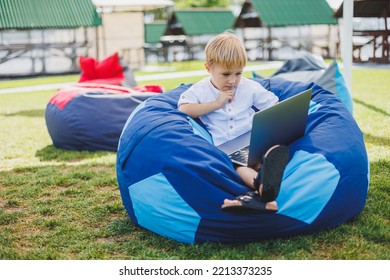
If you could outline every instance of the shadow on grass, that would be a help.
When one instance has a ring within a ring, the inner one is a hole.
[[[390,146],[390,138],[384,137],[380,137],[365,133],[364,135],[364,139],[366,143],[371,143],[377,145]]]
[[[384,189],[389,196],[390,194],[390,160],[381,159],[379,160],[374,162],[370,162],[370,177],[371,181],[370,183],[374,185],[377,184],[379,189]],[[383,199],[384,198],[380,196],[376,198],[379,201]],[[387,210],[387,215],[390,215],[390,206]],[[377,190],[376,187],[375,190]],[[372,191],[374,190],[369,190]]]
[[[358,104],[363,106],[371,110],[381,114],[385,116],[390,116],[390,114],[384,110],[372,105],[365,102],[356,98],[353,98],[353,101]]]
[[[37,151],[35,155],[38,158],[42,161],[56,161],[60,162],[65,161],[69,161],[73,162],[88,159],[97,158],[109,155],[114,154],[114,152],[104,151],[80,151],[60,149],[55,147],[54,145],[49,145],[42,149]]]
[[[28,110],[16,112],[8,114],[3,115],[5,116],[8,117],[18,116],[31,117],[44,117],[45,115],[45,110],[41,109],[37,109],[35,110]]]

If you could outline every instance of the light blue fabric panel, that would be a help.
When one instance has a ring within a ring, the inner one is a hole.
[[[353,111],[353,101],[352,96],[349,90],[346,85],[345,81],[341,73],[337,64],[336,65],[336,70],[335,74],[336,86],[337,89],[336,94],[351,113],[352,115]]]
[[[163,174],[159,173],[136,183],[129,187],[129,191],[132,202],[135,215],[140,226],[144,227],[158,234],[186,243],[193,243],[195,240],[195,235],[200,221],[200,217],[181,197],[171,185]]]
[[[309,107],[309,111],[308,114],[310,114],[316,112],[321,106],[321,105],[313,101],[310,101]]]
[[[277,201],[279,208],[278,214],[285,215],[302,221],[309,224],[314,221],[321,212],[328,202],[333,194],[340,179],[340,175],[337,169],[330,163],[326,159],[323,155],[317,154],[312,154],[301,150],[296,152],[286,168],[281,186],[281,189]]]
[[[188,118],[190,123],[193,128],[194,135],[195,134],[201,136],[203,138],[208,141],[208,142],[213,144],[213,140],[210,134],[202,127],[192,119],[190,118]]]

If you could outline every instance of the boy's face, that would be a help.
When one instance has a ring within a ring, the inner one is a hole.
[[[214,86],[215,87],[219,90],[224,91],[230,90],[234,90],[238,85],[242,76],[243,68],[237,68],[227,69],[215,63],[211,66],[206,63],[205,66],[208,72],[210,73],[211,77],[211,81]]]

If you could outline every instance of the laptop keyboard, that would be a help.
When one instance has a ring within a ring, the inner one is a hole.
[[[240,162],[244,164],[246,164],[248,162],[249,146],[248,146],[230,154],[229,157],[232,161],[233,160],[237,162]]]

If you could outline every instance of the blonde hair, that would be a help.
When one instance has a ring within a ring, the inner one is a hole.
[[[243,44],[238,37],[234,34],[230,32],[225,32],[218,35],[209,41],[205,48],[206,58],[206,62],[210,67],[215,63],[227,69],[245,67],[247,60],[247,56],[245,48]]]

